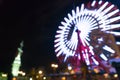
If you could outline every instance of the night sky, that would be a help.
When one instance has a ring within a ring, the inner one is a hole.
[[[33,67],[43,66],[47,66],[51,64],[49,63],[56,62],[57,62],[57,59],[54,52],[54,38],[57,28],[60,24],[60,23],[67,14],[69,12],[77,5],[82,2],[87,2],[91,0],[0,0],[0,73],[1,71],[5,72],[9,71],[11,67],[11,65],[16,55],[17,49],[18,48],[20,43],[23,39],[24,43],[24,45],[22,59],[22,68],[25,69],[30,69]],[[111,0],[115,5],[120,4],[120,1],[118,0]]]
[[[65,10],[68,7],[72,4],[72,1],[66,0],[67,1],[61,0],[51,0],[53,1],[45,0],[18,0],[20,1],[15,0],[9,1],[10,0],[6,1],[1,1],[0,6],[0,58],[0,71],[6,72],[10,70],[12,62],[17,54],[17,48],[18,48],[20,43],[23,39],[24,43],[24,45],[22,59],[22,66],[20,66],[24,69],[30,69],[33,67],[45,66],[50,65],[51,62],[57,62],[56,55],[55,57],[54,50],[54,38],[57,27],[60,23],[59,23],[62,18],[64,13],[66,13]]]

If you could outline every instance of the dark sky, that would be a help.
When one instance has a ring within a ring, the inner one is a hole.
[[[63,19],[64,15],[65,17],[68,12],[71,12],[71,9],[76,5],[78,5],[78,3],[90,1],[91,0],[0,0],[0,71],[6,71],[10,70],[12,62],[13,62],[14,58],[16,55],[17,48],[18,48],[20,43],[23,39],[24,43],[24,45],[22,59],[22,68],[29,69],[32,67],[41,66],[46,66],[55,61],[56,63],[57,59],[54,53],[54,42],[53,44],[55,33],[56,31],[58,26]],[[120,1],[118,0],[113,0],[113,3],[118,4],[120,3]]]
[[[53,43],[56,30],[60,20],[65,12],[65,9],[71,5],[72,1],[68,0],[50,0],[52,1],[46,0],[5,0],[7,1],[2,0],[0,6],[0,58],[0,71],[6,71],[10,70],[12,62],[13,62],[14,58],[16,55],[17,48],[18,48],[20,43],[23,39],[24,43],[24,45],[22,59],[22,68],[25,69],[29,69],[32,67],[41,66],[45,66],[57,60],[54,53],[54,46],[53,48],[54,43]]]

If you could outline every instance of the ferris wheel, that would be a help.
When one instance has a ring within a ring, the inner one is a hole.
[[[88,65],[99,65],[101,61],[108,61],[110,58],[120,54],[116,42],[115,38],[116,36],[119,37],[120,35],[120,12],[118,8],[114,5],[109,2],[101,1],[103,0],[97,1],[94,0],[93,2],[90,2],[86,4],[81,4],[81,6],[77,6],[76,9],[72,10],[72,12],[67,14],[67,17],[64,17],[64,20],[62,21],[60,26],[58,26],[58,30],[56,32],[55,38],[54,42],[55,44],[54,46],[56,55],[60,60],[61,61],[65,62],[67,61],[73,63],[71,64],[79,65],[83,62],[87,64]]]

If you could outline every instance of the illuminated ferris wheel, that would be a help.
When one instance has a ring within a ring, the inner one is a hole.
[[[105,2],[101,0],[100,1],[96,1],[90,2],[86,4],[80,4],[82,5],[75,8],[77,9],[72,10],[72,14],[68,13],[67,17],[64,17],[64,21],[61,22],[61,24],[56,32],[55,39],[54,44],[55,42],[54,48],[55,46],[55,51],[56,55],[60,60],[64,62],[69,61],[67,62],[72,62],[72,64],[79,65],[82,63],[86,63],[88,65],[99,65],[101,61],[107,61],[112,57],[116,55],[119,55],[119,51],[117,47],[115,37],[118,36],[119,38],[120,34],[120,30],[118,30],[120,27],[120,12],[118,8],[114,5],[109,2]]]

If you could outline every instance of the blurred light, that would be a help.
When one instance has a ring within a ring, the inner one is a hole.
[[[68,70],[72,70],[72,67],[70,66],[68,66]]]
[[[72,69],[71,74],[75,74],[75,71],[73,70]]]
[[[40,69],[38,73],[41,74],[44,72],[41,70]]]
[[[120,42],[116,42],[117,45],[120,45]]]
[[[13,80],[17,80],[14,76],[12,79]]]
[[[61,80],[66,80],[66,77],[62,77]]]
[[[23,71],[22,76],[25,76],[27,74],[24,72]]]
[[[39,78],[38,74],[36,77],[37,78]]]
[[[46,77],[43,77],[43,80],[46,80]]]
[[[114,78],[117,78],[118,76],[118,74],[114,74]]]
[[[7,77],[7,74],[2,74],[2,77]]]
[[[109,76],[108,72],[107,74],[106,72],[104,75],[105,78],[108,78]]]
[[[33,80],[31,77],[29,80]]]
[[[27,75],[26,74],[26,73],[22,71],[18,71],[18,75],[19,74],[23,76]]]
[[[102,53],[101,55],[100,53],[100,58],[101,56],[103,60],[104,59],[106,62],[108,60],[106,56]]]
[[[58,64],[51,64],[51,67],[56,68],[58,68]]]
[[[100,71],[99,70],[95,68],[94,71],[95,73],[99,73]]]

